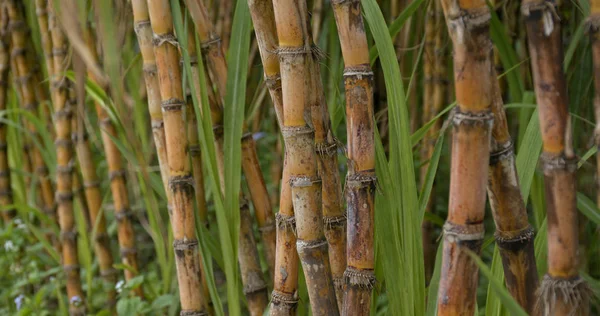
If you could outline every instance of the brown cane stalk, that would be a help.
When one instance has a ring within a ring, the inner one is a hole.
[[[275,261],[275,269],[273,277],[274,286],[271,299],[270,315],[294,315],[298,300],[297,294],[298,280],[298,256],[296,248],[295,220],[291,194],[291,189],[289,185],[289,169],[284,169],[283,174],[275,175],[281,178],[281,189],[279,211],[277,215]],[[270,93],[280,130],[283,126],[283,105],[281,85],[280,66],[276,51],[278,45],[275,21],[272,2],[268,0],[249,0],[248,4],[253,22],[260,55],[262,61],[265,81]]]
[[[438,315],[470,315],[475,312],[478,269],[468,251],[479,252],[484,235],[483,223],[488,175],[487,170],[489,162],[491,132],[493,117],[491,111],[493,92],[492,72],[493,66],[492,47],[489,35],[490,12],[484,0],[443,0],[442,4],[453,46],[455,87],[457,108],[453,118],[452,153],[450,184],[450,197],[447,222],[444,226],[444,238],[441,277],[438,294]]]
[[[63,73],[67,66],[67,54],[68,44],[55,16],[52,3],[47,3],[49,27],[52,42],[53,72],[51,73],[52,101],[54,108],[54,117],[56,134],[57,168],[57,179],[56,200],[58,204],[58,216],[61,232],[62,254],[62,263],[67,279],[67,295],[69,302],[70,315],[83,315],[86,311],[80,277],[77,244],[77,235],[73,210],[72,171],[73,147],[71,139],[71,125],[72,109],[69,104],[69,84]]]
[[[348,227],[347,266],[345,274],[346,282],[343,315],[369,315],[372,289],[375,283],[374,236],[374,202],[376,178],[375,173],[374,121],[373,104],[373,73],[370,66],[368,45],[359,1],[332,1],[345,66],[344,77],[346,96],[346,105],[348,145],[348,172],[346,184],[346,197],[348,208]]]
[[[102,141],[108,167],[108,174],[115,212],[114,215],[118,225],[117,234],[122,262],[129,267],[124,270],[125,280],[128,281],[139,275],[139,266],[137,256],[137,251],[135,233],[133,226],[133,212],[130,207],[129,196],[126,183],[126,170],[123,165],[121,154],[113,139],[119,137],[116,128],[104,107],[99,102],[95,102],[95,106],[99,124],[101,129]],[[96,39],[90,26],[87,25],[84,35],[89,49],[92,53],[97,63],[99,63],[96,48]],[[88,76],[93,83],[100,84],[94,74],[88,68]],[[133,291],[138,296],[143,296],[143,291],[140,286]],[[104,91],[108,91],[108,86],[103,86]]]
[[[310,102],[314,100],[310,94],[315,92],[314,88],[318,86],[314,74],[315,69],[306,1],[281,0],[273,2],[274,12],[279,44],[278,52],[281,68],[282,98],[284,106],[282,131],[284,136],[287,151],[284,172],[289,174],[297,233],[296,247],[304,269],[313,315],[334,315],[339,314],[331,272],[327,242],[324,232],[321,192],[321,179],[318,172],[318,159],[315,149],[315,130],[311,125],[311,118],[316,118]],[[320,97],[320,93],[315,93]]]
[[[148,110],[151,122],[154,143],[157,154],[161,176],[167,194],[167,198],[170,202],[170,190],[168,190],[168,167],[163,116],[160,104],[161,99],[155,59],[152,42],[152,30],[150,24],[147,2],[146,0],[131,0],[133,10],[134,26],[140,48],[143,61],[143,66],[144,78],[146,86],[148,105]],[[168,202],[169,206],[172,203]]]
[[[256,243],[252,235],[252,226],[241,222],[238,249],[238,258],[245,295],[251,315],[262,315],[268,304],[267,286],[261,268]],[[267,194],[265,184],[259,169],[246,173],[248,149],[242,148],[242,162],[255,207],[255,211],[261,232],[269,238],[269,230],[274,232],[272,228],[274,221],[271,209],[265,210],[263,200],[268,198],[268,194],[264,197],[260,194]],[[221,102],[223,98],[216,98],[209,93],[209,106],[211,119],[215,133],[216,153],[222,190],[224,191],[223,117],[223,112]],[[193,28],[188,30],[188,50],[192,63],[191,68],[193,81],[199,100],[201,90],[199,72],[197,65],[196,44]],[[240,190],[240,217],[245,219],[248,211],[248,204]],[[269,257],[269,239],[263,238],[267,255],[267,260],[272,259],[272,261],[267,261],[271,269],[274,258]],[[270,217],[272,225],[265,222]],[[275,240],[273,237],[271,241],[274,249]],[[259,167],[257,163],[251,167]]]
[[[596,146],[600,148],[600,123],[600,98],[600,24],[600,1],[596,0],[590,1],[591,7],[591,12],[587,23],[591,41],[592,43],[592,55],[594,66],[594,89],[595,93],[594,98],[594,109],[595,119],[597,123],[594,133],[595,142]],[[597,168],[597,196],[596,198],[598,207],[600,207],[600,168]],[[597,162],[597,166],[600,166],[600,155],[596,155]]]
[[[154,34],[153,39],[163,114],[168,164],[169,168],[169,189],[172,195],[172,213],[171,217],[177,273],[182,313],[193,314],[205,313],[207,309],[207,303],[203,298],[200,262],[193,209],[193,180],[190,165],[186,151],[188,145],[186,132],[183,112],[185,104],[178,48],[178,44],[173,31],[173,18],[169,0],[148,0],[148,9],[152,30]]]
[[[534,312],[535,300],[535,292],[538,286],[538,277],[533,245],[534,237],[534,232],[528,221],[527,211],[520,190],[512,141],[508,129],[507,120],[502,99],[500,84],[496,78],[496,72],[492,71],[493,95],[492,111],[494,115],[494,125],[492,131],[492,136],[489,171],[488,195],[496,227],[495,237],[502,259],[504,270],[506,285],[510,293],[523,308],[530,314]]]
[[[573,151],[568,108],[568,98],[565,77],[562,68],[563,57],[560,24],[555,1],[526,0],[522,4],[521,10],[525,18],[534,84],[538,106],[543,147],[541,161],[544,174],[548,229],[548,270],[542,281],[538,294],[538,311],[544,315],[587,315],[589,311],[589,287],[579,275],[578,213],[576,207],[576,176],[577,160]]]
[[[0,205],[2,208],[1,214],[5,223],[9,223],[13,219],[16,214],[16,210],[12,209],[6,209],[8,206],[13,204],[11,184],[11,176],[7,153],[8,149],[7,136],[7,127],[5,123],[0,123]],[[2,33],[0,40],[0,111],[5,111],[7,107],[8,97],[8,75],[10,67],[10,58],[8,40],[6,35]],[[2,26],[6,22],[2,21]],[[4,19],[4,15],[0,18]]]
[[[435,51],[436,37],[439,32],[437,21],[437,9],[439,5],[439,1],[432,1],[427,10],[425,25],[425,36],[423,60],[423,71],[424,75],[423,92],[423,122],[427,122],[432,119],[435,115],[433,95],[434,91],[434,73],[437,65]],[[435,262],[436,247],[432,234],[433,226],[431,222],[427,221],[423,221],[422,226],[422,237],[426,283],[430,280]],[[436,138],[435,132],[439,131],[439,124],[435,124],[435,131],[431,130],[426,134],[422,142],[421,159],[425,163],[421,166],[420,173],[421,185],[425,182],[429,161],[431,158]],[[432,202],[431,196],[426,206],[425,212],[431,212]]]
[[[34,57],[29,49],[31,45],[31,38],[28,34],[28,28],[25,19],[23,6],[12,0],[6,2],[8,16],[13,59],[15,67],[12,72],[16,78],[16,83],[20,86],[19,90],[23,109],[38,117],[38,99],[36,95],[36,84],[32,62]],[[48,175],[48,170],[39,149],[30,140],[26,140],[25,145],[25,151],[28,156],[31,163],[30,167],[37,176],[39,181],[40,197],[42,204],[42,211],[50,218],[52,222],[56,222],[56,209],[54,198],[54,191],[52,183]],[[36,128],[34,123],[29,120],[25,120],[24,125],[29,132],[37,141],[41,143],[41,138]],[[56,238],[50,235],[47,237],[54,239]]]
[[[252,143],[252,147],[242,151],[242,161],[247,162],[242,164],[244,174],[250,188],[252,202],[255,208],[256,217],[259,228],[261,232],[267,260],[271,274],[273,277],[274,265],[275,241],[272,228],[275,223],[275,219],[271,206],[265,201],[270,201],[264,180],[263,175],[257,164],[249,163],[254,160],[253,154],[257,153],[254,143]],[[203,51],[203,56],[217,84],[218,92],[217,102],[224,100],[226,88],[227,74],[227,67],[220,42],[220,38],[216,34],[213,26],[208,17],[207,11],[202,1],[196,0],[186,0],[186,5],[195,24],[199,37]],[[217,109],[223,109],[219,106],[211,106],[213,127],[221,129],[223,115],[215,113]],[[217,148],[223,143],[218,140]],[[215,134],[219,137],[219,132]]]

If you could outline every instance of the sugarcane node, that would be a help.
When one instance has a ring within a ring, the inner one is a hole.
[[[99,243],[109,242],[110,241],[109,236],[106,232],[101,232],[103,233],[96,233],[94,236],[94,240]]]
[[[336,155],[339,142],[334,141],[329,143],[325,141],[326,142],[315,144],[315,150],[317,154],[321,157],[330,156]]]
[[[504,160],[514,157],[514,147],[512,141],[508,141],[504,143],[499,145],[500,148],[490,153],[489,165],[493,166]]]
[[[72,146],[72,142],[70,138],[62,138],[64,139],[59,139],[55,140],[54,144],[58,147],[62,147],[70,149]],[[27,150],[29,150],[29,146],[30,146],[28,143],[26,151]]]
[[[116,210],[114,214],[115,218],[118,221],[116,222],[121,222],[127,219],[128,220],[129,220],[134,217],[132,216],[134,215],[131,209],[129,208],[123,208],[125,209]]]
[[[258,228],[258,231],[262,233],[269,232],[275,230],[276,226],[276,225],[273,221],[272,223],[272,219],[269,218],[267,223],[264,225]]]
[[[144,64],[143,67],[143,72],[144,72],[146,76],[155,76],[157,73],[157,67],[155,63],[150,63],[152,64]]]
[[[14,58],[20,56],[25,56],[25,53],[27,53],[27,49],[18,47],[14,47],[16,48],[13,48],[10,54],[10,57]]]
[[[186,175],[178,176],[174,176],[169,179],[169,187],[172,192],[187,191],[193,191],[194,189],[195,184],[192,175],[188,174]]]
[[[198,241],[194,239],[185,239],[183,240],[174,240],[173,242],[173,246],[174,250],[179,251],[184,251],[197,249],[198,245]]]
[[[501,248],[512,252],[516,252],[526,247],[533,239],[535,235],[534,229],[530,226],[527,227],[519,231],[512,232],[508,232],[497,230],[494,235],[497,245]]]
[[[6,178],[10,176],[10,172],[6,170],[2,170],[1,172],[0,170],[0,178]]]
[[[65,89],[65,91],[68,87],[68,80],[67,82],[66,78],[62,77],[53,76],[51,80],[51,85],[53,89],[58,90]]]
[[[344,214],[336,216],[323,216],[323,220],[325,228],[328,230],[330,230],[336,227],[345,227],[346,225],[347,219],[347,215],[345,212]]]
[[[567,279],[563,278],[556,278],[546,273],[536,293],[538,298],[535,305],[535,310],[538,314],[545,315],[551,315],[551,312],[555,307],[559,299],[568,304],[571,310],[569,316],[583,315],[585,310],[589,308],[589,301],[595,295],[585,280],[579,276]]]
[[[122,257],[126,257],[132,255],[136,255],[138,251],[137,252],[137,248],[135,248],[121,247],[120,252],[120,253]]]
[[[443,77],[437,76],[427,76],[425,77],[424,78],[424,82],[427,83],[431,83],[442,84],[446,85],[449,84],[449,80]]]
[[[344,68],[344,72],[343,75],[345,79],[354,77],[359,80],[362,80],[363,76],[371,79],[375,76],[369,64],[364,64],[362,65],[348,66]]]
[[[109,181],[112,181],[118,178],[124,178],[126,174],[126,170],[122,169],[118,169],[120,170],[116,170],[110,171],[108,175]]]
[[[119,274],[119,271],[117,269],[111,268],[109,269],[108,269],[100,271],[100,275],[103,277],[109,277],[114,276]]]
[[[295,56],[300,56],[305,55],[309,53],[311,53],[311,49],[303,46],[302,47],[292,46],[294,47],[283,46],[279,46],[274,53],[281,57],[288,56],[294,57]]]
[[[272,304],[277,305],[285,305],[290,307],[291,308],[295,308],[299,301],[299,297],[298,299],[297,293],[291,294],[283,293],[279,291],[275,290],[273,290],[271,296],[271,300]]]
[[[243,287],[243,292],[246,296],[247,295],[257,294],[263,291],[267,290],[267,286],[262,277],[262,276],[257,273],[249,273],[254,276],[251,276],[248,278],[252,280],[246,282]]]
[[[557,171],[576,172],[577,168],[578,159],[575,157],[571,158],[565,157],[564,152],[558,155],[544,152],[540,157],[540,161],[543,172],[547,175]]]
[[[30,151],[32,147],[31,143],[24,143],[22,147],[25,152],[29,152]],[[56,140],[55,143],[56,145]]]
[[[161,106],[164,112],[173,111],[181,111],[182,109],[185,105],[185,101],[175,98],[170,98],[170,99],[162,101]]]
[[[4,88],[8,86],[8,82],[5,80],[0,79],[0,87],[3,87]],[[6,66],[0,64],[0,72],[3,72],[7,70],[6,68],[2,68]]]
[[[74,271],[78,271],[80,267],[79,265],[63,265],[63,271],[68,274]]]
[[[187,310],[183,310],[180,312],[180,316],[207,316],[210,314],[205,311]]]
[[[336,290],[336,292],[340,290],[343,290],[345,286],[346,282],[344,276],[340,277],[336,277],[332,279],[334,286]]]
[[[35,12],[37,17],[48,15],[48,10],[44,7],[40,7],[36,6],[36,8]]]
[[[8,30],[11,32],[16,32],[20,31],[24,32],[27,28],[27,25],[25,21],[21,20],[17,20],[11,19],[8,24]]]
[[[31,112],[36,111],[38,107],[36,102],[31,102],[24,105],[23,108],[24,109]]]
[[[177,40],[177,37],[172,33],[159,34],[153,33],[152,42],[155,47],[159,47],[166,43],[168,43],[174,46],[175,47],[179,47],[179,44]]]
[[[281,129],[282,134],[284,138],[285,139],[292,138],[305,134],[313,135],[314,134],[314,130],[310,126],[306,125],[302,126],[282,126]]]
[[[487,110],[482,112],[477,113],[467,112],[463,112],[460,110],[460,106],[457,106],[453,114],[452,121],[453,125],[456,126],[464,125],[469,126],[480,126],[490,128],[493,126],[494,116],[491,110]]]
[[[213,132],[216,138],[223,136],[224,131],[223,126],[223,125],[218,124],[220,125],[213,125]]]
[[[198,62],[198,59],[196,55],[192,55],[194,56],[189,56],[190,64],[191,67],[197,66]],[[180,60],[180,64],[183,68],[185,65],[185,60],[183,56],[182,56]]]
[[[165,128],[164,127],[164,121],[162,120],[153,120],[151,123],[151,127],[153,130],[157,130]]]
[[[474,39],[473,34],[483,31],[487,32],[491,18],[490,12],[488,6],[466,10],[459,7],[458,3],[453,3],[449,13],[447,15],[447,23],[449,32],[456,35],[456,39],[460,44],[470,42]]]
[[[50,206],[46,206],[42,208],[42,212],[47,215],[54,216],[54,215],[56,211],[56,205],[52,205]]]
[[[290,176],[290,178],[289,183],[292,188],[309,187],[313,185],[314,184],[319,184],[323,181],[317,176],[312,176],[314,177],[306,176]]]
[[[239,208],[243,210],[245,210],[249,209],[249,204],[247,200],[243,197],[240,196],[239,201]]]
[[[290,230],[294,232],[295,235],[296,231],[296,222],[295,217],[296,216],[283,214],[278,212],[275,217],[277,227],[282,230]]]
[[[52,56],[55,57],[65,57],[67,54],[67,50],[62,48],[53,48],[52,51]]]
[[[322,248],[327,248],[328,246],[327,240],[324,238],[320,239],[307,241],[299,239],[297,239],[296,243],[298,251],[298,253],[300,253],[304,251],[309,251],[313,249]]]
[[[64,231],[60,232],[60,237],[62,242],[67,241],[71,242],[75,242],[77,237],[78,233],[77,231]]]
[[[65,166],[60,165],[56,167],[56,173],[60,175],[71,175],[73,171],[73,166],[70,164],[69,164]]]
[[[13,195],[12,191],[8,189],[3,189],[5,190],[0,190],[0,197],[9,197]]]
[[[361,171],[357,171],[352,173],[348,173],[346,177],[345,186],[351,189],[370,188],[375,189],[378,187],[377,182],[378,184],[377,177],[374,170],[365,170]]]
[[[70,107],[65,107],[60,110],[56,111],[54,114],[54,120],[58,120],[69,119],[73,116],[73,112]]]
[[[347,5],[354,3],[360,3],[360,0],[331,0],[332,5],[336,6]]]
[[[556,3],[552,0],[542,0],[538,1],[529,1],[521,3],[521,12],[523,16],[527,17],[531,17],[531,19],[537,19],[541,18],[542,14],[549,13],[556,21],[560,21],[560,17],[556,9]]]
[[[45,165],[41,165],[41,166],[36,167],[35,171],[39,176],[44,177],[48,175],[48,170],[46,166]]]
[[[32,77],[34,73],[30,72],[26,74],[21,76],[16,77],[15,80],[18,84],[23,85],[27,85]]]
[[[455,243],[461,246],[465,246],[473,250],[478,250],[482,243],[484,238],[484,228],[483,223],[475,224],[464,224],[464,225],[452,223],[447,220],[443,227],[444,239],[450,243]]]
[[[134,23],[134,31],[138,37],[139,36],[140,36],[142,29],[147,28],[151,26],[150,20],[144,20],[142,21],[138,21]]]
[[[201,42],[201,49],[204,53],[205,52],[211,49],[212,46],[216,46],[220,48],[221,46],[221,39],[219,36],[213,35],[212,38]]]
[[[87,134],[84,130],[83,132],[76,132],[72,133],[72,140],[75,144],[84,142],[88,140],[89,139],[88,132]]]
[[[200,146],[198,145],[188,145],[188,150],[191,156],[196,156],[200,155]]]
[[[347,286],[353,287],[364,288],[362,289],[372,290],[375,286],[377,282],[374,270],[368,269],[359,269],[349,266],[348,266],[344,273],[344,279]]]
[[[265,75],[265,83],[268,89],[273,90],[280,90],[281,88],[281,76],[278,74],[274,75],[268,76]]]
[[[0,141],[0,151],[6,151],[8,147],[7,143],[1,143]]]

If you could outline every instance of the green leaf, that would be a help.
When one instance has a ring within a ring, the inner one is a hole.
[[[582,193],[577,191],[577,206],[581,213],[583,214],[590,220],[600,226],[600,210],[595,203]]]
[[[377,257],[385,261],[383,265],[387,295],[395,299],[390,300],[389,313],[396,315],[423,315],[425,311],[425,291],[422,244],[420,231],[423,217],[417,212],[419,206],[409,125],[409,117],[405,92],[394,46],[380,8],[375,0],[362,0],[365,17],[379,53],[388,97],[389,157],[389,163],[379,136],[375,135],[377,170],[380,192],[375,198],[376,241],[379,245]],[[406,288],[412,289],[406,292]]]
[[[512,315],[520,315],[527,316],[527,314],[522,308],[515,300],[504,286],[503,281],[496,278],[492,273],[487,266],[476,253],[468,249],[464,249],[471,258],[476,264],[479,268],[482,274],[489,280],[491,289],[496,293],[504,306]]]

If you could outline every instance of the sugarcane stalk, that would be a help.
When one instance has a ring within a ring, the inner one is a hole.
[[[54,108],[54,118],[56,134],[56,144],[57,165],[56,169],[57,179],[56,200],[58,204],[58,218],[61,231],[62,257],[63,268],[67,278],[67,297],[69,301],[69,310],[71,315],[83,315],[86,311],[80,277],[77,243],[77,236],[73,206],[72,177],[72,171],[73,147],[71,139],[71,125],[72,109],[69,104],[69,84],[63,73],[67,66],[67,54],[68,44],[54,13],[52,3],[47,3],[49,26],[52,42],[53,73],[51,73],[52,101]]]
[[[492,136],[489,171],[488,190],[488,195],[496,227],[495,239],[502,258],[506,285],[510,293],[523,308],[530,314],[534,312],[535,300],[535,292],[538,286],[538,279],[536,263],[534,253],[534,231],[528,221],[527,210],[520,190],[512,141],[509,133],[500,84],[496,77],[496,72],[492,70],[493,96],[492,110],[494,117],[494,125],[492,129]]]
[[[133,220],[134,214],[130,206],[129,196],[126,183],[126,169],[124,168],[120,151],[112,139],[119,138],[116,128],[112,122],[107,112],[99,102],[95,102],[96,111],[101,130],[103,147],[106,157],[108,168],[108,175],[115,213],[114,215],[117,222],[117,234],[122,262],[130,268],[124,270],[125,280],[128,281],[139,275],[139,265],[137,257],[137,251],[135,233],[133,226]],[[89,25],[86,26],[85,35],[88,47],[97,63],[99,63],[99,59],[96,52],[96,39]],[[94,73],[88,69],[88,76],[91,81],[100,84]],[[142,297],[144,292],[141,287],[134,288],[135,295]],[[108,91],[108,87],[105,86],[103,90]]]
[[[83,186],[89,212],[89,216],[91,224],[91,228],[95,233],[92,237],[94,249],[99,265],[100,275],[104,280],[107,291],[107,305],[112,310],[116,305],[116,296],[115,285],[117,277],[117,270],[113,268],[113,258],[110,243],[110,238],[107,232],[106,220],[102,208],[102,194],[99,186],[100,182],[96,173],[96,166],[93,160],[93,154],[89,143],[87,134],[82,125],[75,130],[73,139],[75,144],[77,156],[83,179]],[[78,116],[84,113],[77,113]]]
[[[314,67],[312,42],[308,24],[307,2],[284,0],[273,2],[275,19],[279,43],[278,54],[281,67],[282,99],[284,104],[282,132],[284,136],[287,151],[284,171],[289,173],[296,224],[297,236],[296,246],[305,274],[312,311],[314,315],[339,315],[331,272],[327,241],[325,237],[321,197],[322,189],[317,165],[318,159],[315,149],[315,130],[310,119],[315,117],[311,110],[311,89],[318,87],[313,73]]]
[[[201,0],[185,0],[186,5],[194,23],[196,26],[196,30],[200,39],[202,50],[213,78],[214,78],[218,90],[221,96],[225,95],[227,76],[227,67],[224,56],[220,37],[215,30],[213,26],[205,6]]]
[[[169,189],[172,195],[172,213],[171,218],[174,241],[175,256],[182,314],[198,314],[207,312],[206,301],[203,297],[200,261],[193,209],[193,180],[190,165],[186,151],[188,145],[184,118],[183,112],[185,104],[177,41],[173,31],[173,18],[169,0],[149,0],[147,4],[153,34],[153,40],[165,130],[166,147],[169,170]]]
[[[273,289],[271,297],[270,314],[274,316],[285,315],[295,315],[298,299],[297,295],[298,283],[298,255],[296,247],[295,220],[292,202],[291,189],[289,185],[289,169],[284,168],[283,175],[277,174],[276,176],[281,178],[281,189],[279,211],[276,217],[276,243],[273,280]],[[279,128],[283,128],[283,103],[279,60],[276,54],[278,44],[274,14],[272,2],[268,0],[249,0],[248,4],[254,26],[259,51],[263,66],[265,81],[271,97],[276,115]]]
[[[455,88],[457,107],[453,117],[452,154],[450,182],[450,197],[447,220],[444,227],[443,253],[440,284],[438,294],[438,315],[471,315],[475,312],[478,277],[478,269],[468,251],[479,253],[484,235],[484,228],[483,224],[488,176],[487,170],[489,162],[491,131],[493,119],[491,108],[493,95],[492,72],[493,66],[492,47],[489,35],[490,12],[484,0],[443,0],[442,4],[453,47]]]
[[[256,150],[254,142],[250,142],[246,141],[246,148],[242,150],[242,162],[243,171],[250,189],[251,197],[252,202],[255,208],[255,214],[262,237],[265,250],[265,255],[269,267],[270,275],[273,276],[274,267],[275,239],[273,233],[273,226],[275,222],[275,217],[271,207],[267,202],[269,198],[262,172],[256,162]],[[198,0],[187,0],[185,1],[195,25],[203,50],[204,59],[208,61],[209,67],[217,84],[218,91],[216,100],[224,100],[224,96],[226,91],[227,71],[227,67],[220,42],[220,38],[216,35],[212,24],[208,18],[207,11],[203,3]],[[220,127],[216,130],[221,130],[222,120],[223,114],[216,111],[223,108],[219,106],[211,106],[213,128]],[[222,147],[222,142],[218,141],[217,148]]]
[[[147,2],[146,0],[131,0],[133,10],[134,26],[143,61],[143,71],[147,94],[149,117],[150,115],[154,144],[156,149],[162,181],[167,195],[167,200],[170,201],[170,190],[168,190],[168,167],[163,116],[161,108],[161,99],[157,74],[156,62],[153,49],[152,40],[152,30],[150,24]]]
[[[8,15],[12,50],[12,57],[16,66],[13,70],[19,88],[23,109],[38,117],[38,100],[36,94],[34,78],[34,70],[32,66],[33,56],[28,51],[31,39],[28,35],[28,28],[25,20],[24,9],[21,4],[11,0],[6,2]],[[39,181],[40,197],[42,204],[42,211],[49,217],[52,222],[56,222],[56,208],[54,198],[54,189],[51,180],[48,175],[48,170],[39,149],[29,140],[25,140],[25,151],[28,156],[31,163],[30,167],[37,176]],[[29,120],[25,120],[24,125],[33,138],[41,142],[41,138],[36,128],[34,123]],[[55,239],[50,233],[48,238]]]
[[[10,167],[8,160],[7,125],[4,123],[0,123],[0,206],[2,207],[1,214],[5,223],[9,223],[13,219],[16,214],[15,208],[9,209],[7,207],[13,204]],[[6,34],[1,34],[0,43],[0,111],[6,111],[8,100],[8,75],[10,67],[10,58],[8,40]],[[7,17],[3,16],[0,19],[4,19]],[[4,20],[2,24],[4,25]]]
[[[242,167],[254,207],[255,211],[255,215],[259,229],[265,248],[265,255],[269,270],[269,274],[273,279],[275,266],[276,239],[275,220],[273,213],[272,207],[260,167],[255,142],[250,133],[246,133],[242,139]]]
[[[311,109],[312,123],[315,133],[315,148],[317,155],[318,172],[322,180],[322,210],[324,225],[324,231],[328,244],[328,250],[332,276],[339,310],[342,309],[344,286],[344,275],[347,263],[346,252],[346,212],[342,199],[342,194],[337,155],[339,142],[334,136],[321,80],[320,65],[319,61],[320,53],[319,48],[313,44],[309,28],[309,40],[314,53],[310,55],[311,91],[309,102]]]
[[[594,132],[594,138],[596,146],[600,149],[600,123],[600,98],[600,32],[598,32],[600,29],[600,1],[596,0],[590,1],[591,7],[591,11],[587,23],[587,27],[592,44],[592,55],[594,67],[594,115],[597,123]],[[597,190],[596,203],[600,208],[600,168],[597,168],[597,173],[596,177],[597,185]],[[596,154],[597,166],[600,166],[600,154]]]
[[[348,207],[347,258],[347,267],[345,273],[345,283],[343,315],[369,315],[372,289],[375,283],[374,236],[374,202],[376,178],[375,173],[375,164],[373,96],[373,73],[370,66],[368,45],[359,1],[342,1],[332,1],[345,66],[344,77],[346,96],[347,133],[348,145],[348,171],[346,183],[346,199]]]
[[[541,130],[543,149],[541,160],[544,175],[548,233],[548,270],[541,283],[538,293],[537,310],[544,315],[589,315],[589,288],[578,272],[580,260],[579,255],[578,214],[576,206],[576,179],[577,159],[573,151],[566,82],[562,67],[563,56],[560,24],[555,1],[525,0],[522,4],[521,8],[525,21]]]

